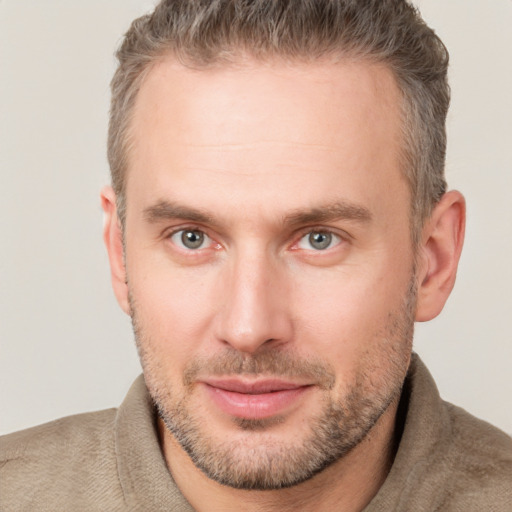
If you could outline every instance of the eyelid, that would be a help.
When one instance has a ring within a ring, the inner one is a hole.
[[[349,242],[352,238],[350,234],[343,230],[337,228],[313,225],[314,226],[307,226],[296,231],[295,235],[293,237],[293,242],[289,245],[289,249],[294,250],[299,250],[298,245],[301,239],[305,236],[314,232],[328,233],[339,239],[339,242],[332,247],[324,250],[327,251],[343,242]],[[218,241],[216,237],[211,234],[209,229],[200,225],[187,223],[165,229],[161,235],[162,239],[170,240],[172,236],[180,232],[189,230],[202,232],[210,241],[207,247],[195,251],[188,249],[186,251],[197,252],[209,248],[213,246],[217,249],[223,248],[223,244]],[[316,250],[312,248],[310,252],[322,252],[322,250]]]
[[[180,248],[186,251],[196,252],[201,250],[206,249],[211,246],[212,239],[205,233],[198,230],[183,229],[175,232],[170,236],[170,238],[174,244]],[[197,247],[187,247],[183,240],[184,233],[198,233],[202,235],[202,238],[200,238],[200,245]]]
[[[201,226],[190,224],[183,224],[178,226],[174,226],[165,230],[162,234],[162,239],[170,241],[179,249],[183,251],[192,252],[199,252],[213,247],[216,248],[220,248],[221,244],[209,233],[209,230]],[[195,250],[184,247],[178,244],[171,240],[173,236],[179,233],[186,231],[197,231],[203,233],[206,239],[209,239],[210,242],[204,247]]]
[[[348,242],[351,238],[349,234],[343,230],[337,229],[332,227],[318,226],[309,226],[299,230],[294,237],[294,242],[292,243],[290,248],[293,250],[307,250],[319,253],[326,252],[330,250],[344,242]],[[308,235],[315,232],[318,233],[323,233],[330,234],[339,239],[339,241],[331,247],[324,250],[314,249],[315,248],[307,249],[301,249],[298,245],[303,238]]]
[[[208,235],[208,230],[200,226],[192,224],[184,223],[186,224],[180,224],[175,226],[167,227],[162,231],[161,236],[163,238],[169,238],[175,234],[181,231],[199,231],[203,233],[211,238],[209,234]]]

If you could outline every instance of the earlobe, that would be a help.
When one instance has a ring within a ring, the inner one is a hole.
[[[118,302],[125,313],[130,314],[130,307],[128,297],[128,290],[124,257],[123,240],[123,234],[117,214],[116,201],[115,193],[111,187],[107,186],[102,189],[101,194],[101,203],[104,213],[103,238],[108,254],[111,272],[111,280],[114,292]]]
[[[449,191],[442,197],[424,226],[419,256],[418,275],[418,296],[416,314],[416,321],[427,321],[436,317],[442,310],[454,286],[458,264],[464,240],[465,222],[465,199],[459,191]]]

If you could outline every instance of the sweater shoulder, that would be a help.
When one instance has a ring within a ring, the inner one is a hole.
[[[474,468],[484,468],[490,466],[494,466],[498,469],[504,466],[511,467],[512,461],[512,437],[491,424],[472,415],[463,409],[449,403],[445,403],[451,422],[450,428],[451,434],[449,439],[455,459],[461,462],[467,470]]]
[[[62,509],[75,506],[86,507],[93,511],[99,494],[121,494],[117,476],[117,465],[115,451],[115,428],[116,408],[102,411],[71,416],[0,437],[0,510],[29,510],[36,504],[43,504],[49,509]],[[73,501],[69,502],[71,496]]]
[[[440,479],[437,483],[441,485],[441,479],[448,490],[441,510],[484,510],[507,511],[512,510],[512,437],[490,424],[473,416],[460,407],[445,402],[446,411],[450,420],[449,434],[441,440],[433,457],[435,471]]]
[[[101,411],[79,414],[62,418],[40,425],[5,435],[0,436],[0,467],[4,467],[6,463],[22,458],[30,458],[47,455],[57,448],[61,454],[72,446],[76,449],[77,445],[82,445],[92,438],[96,439],[103,438],[112,427],[115,415],[117,409],[110,409]]]

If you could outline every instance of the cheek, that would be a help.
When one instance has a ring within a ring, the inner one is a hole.
[[[396,281],[392,282],[385,277],[387,272],[383,268],[379,270],[374,267],[371,273],[355,269],[330,273],[328,278],[323,280],[323,285],[319,284],[319,280],[303,275],[301,281],[295,285],[294,307],[297,320],[297,335],[303,341],[302,347],[309,352],[319,354],[337,368],[339,378],[347,381],[354,377],[363,355],[380,349],[376,345],[384,337],[389,325],[391,315],[401,307],[408,281],[403,271],[397,275]]]
[[[159,265],[154,263],[145,267],[139,263],[128,268],[129,286],[139,327],[144,336],[144,343],[156,356],[165,359],[171,373],[175,370],[184,366],[193,353],[197,353],[201,345],[208,340],[207,334],[214,316],[215,290],[211,272],[201,272],[196,269],[192,270],[174,269],[166,265]]]

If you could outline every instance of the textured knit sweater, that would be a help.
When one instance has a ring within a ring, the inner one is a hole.
[[[193,511],[174,482],[168,470],[158,442],[154,407],[141,375],[135,382],[119,408],[73,416],[0,438],[0,508],[1,512],[40,511],[183,511]],[[364,511],[442,512],[512,512],[512,438],[461,409],[441,400],[433,379],[419,358],[415,355],[405,384],[402,398],[403,430],[394,462],[385,482]]]

